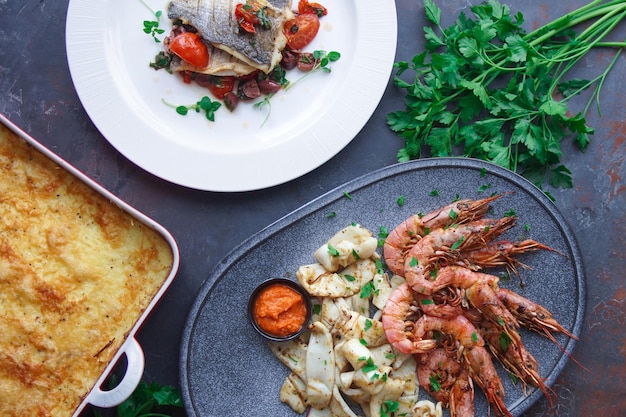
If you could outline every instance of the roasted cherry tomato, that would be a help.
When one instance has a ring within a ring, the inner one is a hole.
[[[235,76],[218,76],[206,74],[196,73],[194,77],[194,81],[199,85],[209,90],[215,98],[222,100],[227,93],[233,91],[235,83]]]
[[[259,9],[255,2],[245,2],[247,3],[237,4],[235,10],[235,17],[241,28],[247,32],[252,34],[256,33],[255,25],[259,24],[260,22],[258,15]]]
[[[185,84],[190,84],[193,80],[193,74],[195,74],[191,71],[185,70],[179,72]]]
[[[172,52],[188,63],[197,67],[203,68],[208,66],[209,62],[209,54],[206,46],[202,41],[198,34],[190,32],[184,32],[170,40],[169,48]]]
[[[319,3],[314,2],[310,2],[307,0],[300,0],[298,6],[298,10],[299,14],[314,14],[320,17],[327,15],[327,9]]]
[[[287,39],[287,46],[293,50],[300,50],[310,43],[314,39],[318,32],[320,25],[320,21],[316,14],[301,14],[290,20],[284,23],[283,31]]]
[[[213,96],[219,100],[223,100],[226,94],[234,90],[235,78],[234,76],[211,76],[210,81],[207,85],[207,87]]]

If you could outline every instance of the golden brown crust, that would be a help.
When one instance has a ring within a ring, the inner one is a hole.
[[[161,235],[137,220],[33,148],[0,123],[0,324],[2,328],[0,332],[0,416],[71,416],[93,386],[171,271],[172,255],[170,246]]]

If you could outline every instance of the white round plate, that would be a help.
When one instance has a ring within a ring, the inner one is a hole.
[[[224,106],[215,113],[215,122],[208,121],[202,113],[191,112],[183,117],[162,101],[177,105],[191,105],[209,92],[199,86],[184,84],[179,76],[148,67],[163,46],[143,31],[143,21],[156,20],[150,9],[139,0],[70,0],[66,24],[66,46],[71,76],[80,99],[90,118],[106,139],[120,152],[140,167],[170,182],[200,190],[231,192],[256,190],[284,183],[313,170],[334,156],[356,136],[375,110],[388,84],[395,56],[397,33],[395,0],[320,0],[329,13],[323,17],[318,35],[306,50],[338,51],[342,58],[330,64],[331,73],[321,71],[311,74],[286,91],[281,91],[272,98],[270,106],[257,107],[242,101],[232,114]],[[166,16],[167,1],[145,0],[153,11],[163,11],[159,26],[169,32],[171,25]],[[295,70],[286,75],[294,83],[302,74]],[[294,0],[291,8],[298,7]]]

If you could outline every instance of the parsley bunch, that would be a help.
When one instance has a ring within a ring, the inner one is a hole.
[[[425,50],[410,60],[395,63],[394,85],[406,90],[406,109],[387,114],[388,126],[406,141],[396,156],[400,162],[425,156],[449,156],[455,154],[486,160],[520,173],[541,188],[545,180],[553,187],[572,188],[571,172],[561,161],[561,140],[571,136],[581,151],[585,150],[594,131],[586,122],[585,115],[595,101],[599,110],[599,92],[606,77],[626,43],[602,41],[626,16],[626,0],[596,0],[529,33],[523,29],[524,17],[520,12],[512,16],[509,7],[493,0],[471,7],[473,17],[461,14],[453,25],[446,28],[441,27],[441,11],[432,0],[424,0],[426,18],[433,25],[425,27]],[[614,58],[603,72],[592,80],[566,79],[567,73],[594,47],[617,48]],[[571,98],[590,87],[594,87],[584,110],[572,116],[567,105]],[[406,82],[401,75],[410,70],[415,76]],[[583,24],[585,28],[579,34],[573,29]]]
[[[131,396],[116,408],[116,417],[167,417],[170,415],[163,412],[167,407],[182,408],[183,404],[180,392],[176,388],[166,385],[161,385],[154,382],[148,383],[142,380]],[[94,408],[94,417],[102,417],[102,413]],[[116,379],[115,377],[111,385],[114,386]]]

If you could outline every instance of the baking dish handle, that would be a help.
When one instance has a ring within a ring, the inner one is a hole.
[[[143,351],[136,339],[131,337],[125,343],[120,350],[126,355],[127,363],[126,372],[117,386],[110,390],[102,390],[101,386],[96,386],[90,393],[87,398],[87,402],[95,406],[106,408],[115,407],[127,399],[131,395],[138,385],[142,378],[145,364],[145,360]]]

